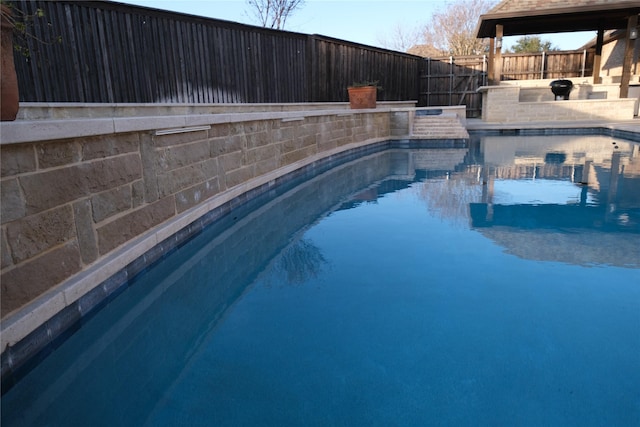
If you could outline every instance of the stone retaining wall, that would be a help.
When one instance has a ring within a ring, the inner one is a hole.
[[[5,139],[0,146],[1,168],[1,281],[2,348],[15,343],[53,315],[79,298],[157,243],[217,206],[315,160],[349,149],[409,133],[412,109],[391,108],[358,111],[297,112],[293,114],[264,113],[259,116],[238,114],[222,123],[216,115],[197,116],[198,126],[169,129],[157,125],[161,118],[151,117],[147,129],[82,136],[14,143]],[[28,126],[24,123],[4,124],[1,130],[18,142],[31,136],[20,134],[33,128],[36,135],[44,133],[51,122],[32,121]],[[136,126],[144,128],[144,118],[137,117]]]
[[[609,120],[616,121],[633,119],[636,104],[638,100],[633,98],[615,99],[574,99],[558,101],[526,102],[520,102],[521,96],[521,87],[513,85],[485,86],[479,89],[482,94],[482,120],[489,123],[530,122],[545,122],[595,120]]]

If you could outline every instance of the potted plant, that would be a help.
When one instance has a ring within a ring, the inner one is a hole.
[[[14,22],[11,8],[5,4],[0,4],[0,16],[1,20],[0,29],[0,99],[1,103],[0,108],[0,121],[7,121],[15,120],[19,106],[19,97],[17,77],[15,69],[13,50],[13,38]]]
[[[355,83],[347,88],[349,97],[350,107],[352,109],[367,109],[376,108],[377,91],[381,88],[377,85],[378,81],[364,81],[366,82]]]
[[[36,36],[31,27],[36,24],[36,19],[45,18],[44,9],[38,8],[31,14],[25,12],[4,0],[0,0],[1,38],[1,46],[0,57],[1,61],[0,76],[0,98],[1,102],[0,109],[0,120],[5,121],[15,120],[19,106],[19,91],[14,59],[14,51],[19,53],[24,57],[31,57],[31,52],[29,40],[45,44],[62,43],[62,36],[53,37],[51,34],[45,35],[51,41],[46,41]]]

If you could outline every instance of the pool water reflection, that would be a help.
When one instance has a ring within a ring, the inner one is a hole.
[[[640,424],[640,145],[598,136],[562,137],[483,137],[466,148],[386,150],[340,165],[244,212],[235,212],[153,267],[2,397],[2,425],[188,425],[192,426],[375,425],[546,425],[636,425]]]

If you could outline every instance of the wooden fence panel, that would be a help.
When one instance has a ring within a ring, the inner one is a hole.
[[[188,103],[207,102],[301,102],[307,100],[306,75],[306,35],[272,30],[138,7],[90,1],[44,1],[20,0],[13,3],[28,14],[33,14],[37,8],[44,9],[45,17],[34,21],[32,32],[41,42],[31,39],[26,40],[30,56],[15,55],[22,101],[57,102],[172,102]],[[63,43],[54,42],[59,35]]]
[[[411,55],[356,44],[320,36],[310,36],[311,50],[312,54],[310,75],[312,80],[310,84],[313,89],[311,99],[318,102],[329,101],[348,101],[347,87],[357,82],[376,81],[382,89],[378,92],[378,100],[418,100],[418,83],[417,76],[421,58]]]
[[[486,69],[486,58],[482,56],[469,56],[467,57],[455,57],[429,58],[425,59],[425,72],[421,76],[420,105],[431,106],[441,106],[466,105],[467,117],[479,117],[481,113],[481,96],[476,90],[481,86],[486,85],[487,74]]]
[[[588,51],[564,52],[547,52],[547,64],[545,78],[563,78],[593,76],[593,70],[594,50]]]
[[[502,80],[519,80],[540,79],[561,78],[580,77],[592,75],[593,51],[552,51],[552,52],[517,54],[503,54]]]

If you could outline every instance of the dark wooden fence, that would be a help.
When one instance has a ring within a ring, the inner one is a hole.
[[[44,1],[23,0],[12,2],[27,14],[33,14],[40,7],[46,16],[34,19],[29,31],[37,37],[28,37],[23,41],[29,49],[29,56],[15,54],[22,101],[57,102],[98,102],[261,103],[339,101],[347,101],[347,86],[358,81],[377,80],[384,90],[379,93],[379,100],[409,100],[418,98],[418,68],[422,59],[415,56],[322,37],[269,29],[206,18],[102,1]]]
[[[29,51],[26,55],[15,52],[21,101],[42,102],[130,103],[248,103],[337,102],[347,101],[347,87],[355,82],[377,81],[382,88],[378,95],[379,100],[417,100],[419,106],[467,105],[467,117],[478,117],[481,111],[481,98],[476,89],[487,83],[487,64],[484,56],[466,57],[425,58],[321,36],[273,30],[225,21],[105,1],[68,1],[16,0],[11,3],[28,15],[34,15],[37,8],[44,10],[44,17],[33,19],[27,30],[29,36],[18,39],[16,43]],[[592,76],[593,53],[554,52],[545,54],[503,55],[503,79],[519,79]]]

